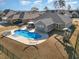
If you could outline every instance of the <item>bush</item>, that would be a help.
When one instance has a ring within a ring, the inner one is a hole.
[[[71,33],[73,33],[76,28],[75,25],[73,25],[69,28],[71,29]]]

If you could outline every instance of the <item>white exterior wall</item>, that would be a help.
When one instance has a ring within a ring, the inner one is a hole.
[[[36,30],[43,31],[45,31],[46,28],[45,25],[40,22],[37,22],[35,25]]]

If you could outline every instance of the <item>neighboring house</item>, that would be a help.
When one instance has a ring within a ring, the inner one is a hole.
[[[0,21],[2,21],[2,18],[0,16]]]
[[[3,16],[4,16],[10,11],[12,10],[9,9],[7,9],[3,11]]]
[[[11,10],[12,11],[9,11],[6,15],[2,17],[2,21],[5,21],[10,22],[11,19],[12,21],[12,18],[10,16],[14,15],[16,12]],[[10,17],[10,18],[9,19],[9,17]]]
[[[23,11],[25,12],[21,11],[17,11],[19,12],[11,10],[7,10],[3,12],[6,13],[2,18],[2,21],[5,21],[9,23],[13,24],[13,22],[19,19],[20,21],[21,19],[23,23],[25,23],[30,20],[32,20],[40,16],[40,13],[38,12],[34,12],[28,11],[30,12]]]
[[[63,30],[63,29],[72,25],[71,21],[73,20],[71,19],[67,16],[65,14],[65,16],[55,13],[50,12],[46,12],[46,13],[36,18],[33,22],[35,22],[35,26],[37,30],[48,32],[52,31],[54,29],[59,30]],[[68,21],[69,21],[69,22],[68,23]],[[69,25],[68,26],[68,24],[69,24]]]
[[[22,19],[24,15],[23,16],[23,12],[15,12],[17,13],[13,14],[6,19],[10,22],[8,23],[12,23],[11,24],[22,22]]]
[[[26,12],[18,11],[20,12],[14,11],[11,10],[11,11],[8,12],[8,10],[5,16],[3,17],[2,21],[7,21],[7,22],[12,24],[17,22],[17,24],[19,20],[20,21],[24,23],[27,23],[27,21],[33,21],[35,24],[35,28],[38,30],[48,32],[52,31],[54,29],[59,30],[63,30],[63,28],[67,28],[71,26],[72,24],[72,20],[67,14],[61,15],[63,14],[59,14],[56,12],[52,12],[48,11],[44,12],[35,12],[29,11],[31,12]]]
[[[10,11],[4,16],[7,17],[8,17],[14,14],[16,14],[16,12],[14,11]]]
[[[2,21],[2,13],[4,12],[0,11],[0,21]]]
[[[72,11],[72,18],[79,18],[79,16],[78,12],[74,11],[73,13]]]
[[[19,18],[22,19],[23,19],[25,12],[20,12],[20,14]]]
[[[13,19],[12,19],[14,15],[14,14],[10,16],[5,20],[9,23],[12,24],[13,24]]]
[[[34,20],[36,18],[40,16],[39,12],[31,13],[33,12],[26,12],[25,11],[24,16],[22,19],[24,23],[28,21]]]

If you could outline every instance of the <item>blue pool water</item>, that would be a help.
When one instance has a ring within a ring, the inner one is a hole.
[[[30,32],[26,30],[16,30],[15,33],[15,35],[24,36],[22,37],[30,38],[37,39],[41,38],[41,35],[35,32]]]

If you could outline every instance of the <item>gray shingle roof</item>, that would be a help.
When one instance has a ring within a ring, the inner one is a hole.
[[[54,22],[59,24],[64,23],[60,17],[59,17],[57,13],[50,13],[50,18],[51,16]]]
[[[57,13],[47,12],[43,14],[38,17],[33,21],[36,21],[41,20],[45,18],[46,19],[47,18],[51,18],[54,23],[60,24],[61,22],[61,24],[64,23],[60,17],[59,17]]]
[[[25,12],[21,12],[19,18],[22,19],[23,19]]]
[[[33,19],[38,17],[39,15],[39,13],[29,13],[25,12],[23,20],[24,19]]]
[[[4,16],[8,17],[16,13],[17,12],[11,11],[10,11]]]
[[[19,19],[20,14],[16,15],[14,15],[12,19]]]
[[[12,20],[12,19],[14,15],[14,14],[10,16],[9,16],[7,20]]]
[[[62,15],[58,14],[58,15],[62,20],[65,24],[67,24],[72,23],[72,19],[67,15]]]
[[[46,26],[48,26],[54,24],[54,21],[53,23],[52,18],[46,18],[36,21],[39,22],[40,21],[41,22]]]

